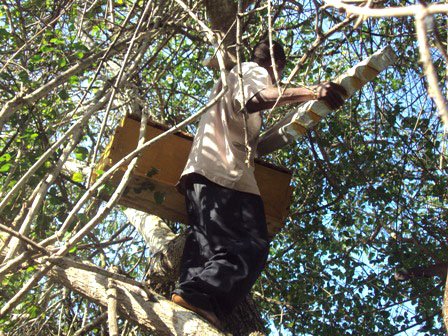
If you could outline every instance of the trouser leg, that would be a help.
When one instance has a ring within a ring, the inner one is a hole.
[[[259,196],[224,188],[203,178],[186,186],[186,201],[191,231],[187,239],[182,259],[181,274],[178,288],[175,292],[183,296],[185,300],[198,307],[208,310],[220,310],[226,313],[230,312],[243,297],[248,293],[264,267],[267,257],[269,246],[263,204]]]

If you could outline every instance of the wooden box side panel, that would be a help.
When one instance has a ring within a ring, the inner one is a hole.
[[[291,199],[292,191],[290,186],[291,174],[280,171],[258,164],[255,169],[255,175],[260,191],[261,196],[263,200],[266,214],[267,216],[275,218],[280,221],[282,221],[288,216]]]
[[[146,176],[148,173],[153,174],[153,178],[160,182],[170,185],[176,184],[185,165],[191,148],[191,140],[172,134],[165,137],[153,145],[143,151],[139,159],[133,175]],[[114,137],[110,158],[114,162],[119,160],[136,148],[140,123],[130,118],[126,118],[122,127],[118,128]],[[146,140],[151,139],[163,133],[163,131],[148,124],[146,132]],[[157,174],[153,173],[157,170]]]
[[[186,218],[183,196],[174,188],[186,163],[191,148],[192,140],[185,137],[172,134],[159,141],[154,145],[144,150],[139,159],[128,192],[122,197],[121,204],[158,215],[163,218],[185,222]],[[265,206],[265,212],[270,227],[281,228],[288,214],[292,191],[290,186],[291,174],[282,170],[256,163],[255,174]],[[125,118],[121,127],[118,127],[107,152],[108,156],[101,159],[103,169],[112,165],[136,148],[140,123],[130,118]],[[154,191],[149,191],[137,186],[150,183],[156,186],[157,190],[164,194],[165,200],[159,205],[154,198]],[[146,134],[146,140],[153,138],[164,131],[148,124]],[[122,171],[114,173],[114,180],[118,182],[121,177]]]

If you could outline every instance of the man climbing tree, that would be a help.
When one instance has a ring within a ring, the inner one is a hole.
[[[219,314],[229,314],[240,300],[247,295],[264,267],[268,254],[269,246],[263,202],[254,175],[254,160],[262,119],[262,111],[273,107],[319,99],[335,109],[343,105],[344,88],[331,82],[321,84],[312,89],[299,87],[286,89],[280,94],[274,83],[279,79],[286,64],[286,58],[282,45],[276,41],[272,44],[274,60],[270,59],[270,42],[263,40],[254,47],[251,62],[242,63],[242,82],[235,66],[228,76],[228,92],[201,118],[190,154],[179,184],[181,190],[185,195],[190,231],[183,253],[179,285],[172,295],[172,301],[199,314],[216,326],[220,327]],[[224,87],[220,80],[213,89],[210,100],[214,99]]]

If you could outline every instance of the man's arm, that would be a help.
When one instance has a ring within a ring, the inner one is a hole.
[[[296,103],[305,102],[311,100],[322,100],[332,109],[338,109],[344,102],[343,97],[347,94],[344,88],[337,84],[331,82],[327,82],[317,86],[314,91],[304,88],[287,88],[279,98],[279,90],[275,87],[267,88],[259,92],[246,103],[246,108],[249,113],[254,113],[260,111],[269,109],[275,106],[281,106]]]

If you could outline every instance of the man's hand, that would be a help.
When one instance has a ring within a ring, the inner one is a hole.
[[[314,88],[318,100],[323,100],[331,109],[335,110],[342,106],[344,102],[344,96],[347,96],[347,92],[342,86],[332,82],[325,82],[318,85]]]

